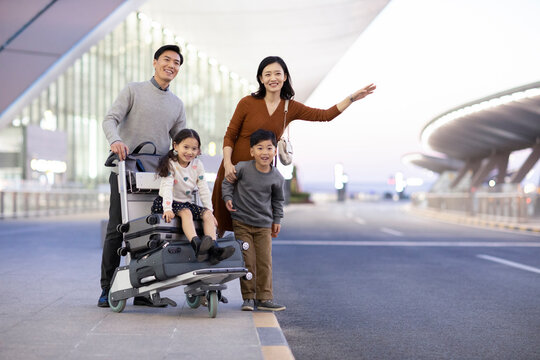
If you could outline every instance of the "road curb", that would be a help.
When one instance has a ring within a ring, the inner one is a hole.
[[[253,312],[253,319],[261,345],[261,351],[265,360],[294,360],[294,357],[290,349],[286,339],[274,314],[270,312]]]
[[[490,227],[502,229],[519,231],[536,233],[540,233],[540,225],[532,224],[525,224],[511,223],[502,221],[479,219],[474,217],[470,217],[454,214],[442,213],[430,210],[412,208],[412,206],[409,211],[417,214],[423,216],[434,218],[445,221],[469,225],[478,226]]]

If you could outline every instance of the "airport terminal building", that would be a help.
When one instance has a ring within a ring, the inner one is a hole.
[[[122,23],[79,57],[36,96],[20,109],[3,125],[0,134],[0,177],[5,188],[20,187],[65,187],[70,186],[94,189],[107,181],[109,170],[102,165],[110,150],[100,124],[117,95],[128,82],[149,80],[154,72],[152,61],[155,50],[164,44],[175,44],[180,47],[185,60],[177,77],[171,84],[171,90],[184,102],[189,127],[197,129],[201,134],[204,154],[214,156],[221,147],[224,133],[237,102],[254,88],[246,80],[229,71],[226,66],[211,58],[142,13],[132,11]]]

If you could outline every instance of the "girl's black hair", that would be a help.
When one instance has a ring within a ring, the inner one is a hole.
[[[256,78],[259,85],[259,89],[254,93],[250,94],[256,98],[263,98],[266,94],[266,89],[260,78],[265,67],[269,65],[274,63],[278,63],[283,69],[284,73],[287,77],[280,92],[280,97],[283,99],[289,100],[294,97],[295,93],[292,87],[292,81],[287,66],[282,58],[275,56],[269,56],[264,58],[259,65]]]
[[[188,138],[194,138],[198,141],[199,145],[199,150],[201,147],[201,143],[199,135],[195,130],[191,129],[183,129],[175,135],[173,139],[173,149],[169,150],[167,154],[160,158],[156,171],[157,174],[161,177],[167,177],[172,171],[169,165],[169,160],[178,161],[178,156],[174,154],[174,144],[180,144],[184,140]]]

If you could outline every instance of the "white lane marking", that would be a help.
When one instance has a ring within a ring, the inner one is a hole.
[[[364,219],[357,217],[355,219],[354,217],[354,222],[359,223],[357,224],[365,225],[366,223],[366,221]]]
[[[381,232],[389,234],[395,236],[399,236],[399,237],[403,236],[403,233],[400,232],[389,228],[380,228],[380,230]]]
[[[511,261],[500,258],[481,254],[476,256],[478,257],[485,260],[491,261],[505,265],[523,270],[532,272],[540,274],[540,269]]]
[[[414,241],[351,241],[299,240],[273,240],[272,245],[284,245],[317,246],[381,246],[414,247],[540,247],[540,242],[452,242]]]

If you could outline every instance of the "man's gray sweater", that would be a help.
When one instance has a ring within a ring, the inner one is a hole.
[[[186,117],[183,102],[169,90],[164,91],[159,89],[150,81],[129,83],[120,93],[109,110],[102,124],[103,129],[109,144],[120,141],[127,145],[130,151],[142,142],[149,141],[153,142],[156,146],[158,154],[166,154],[170,148],[171,140],[178,132],[186,126]]]
[[[283,192],[284,181],[283,177],[275,167],[271,167],[271,171],[267,173],[260,172],[256,169],[254,160],[249,161],[242,161],[235,165],[237,181],[233,184],[230,183],[225,179],[222,184],[223,201],[233,200],[233,207],[237,210],[231,213],[232,218],[241,222],[252,226],[269,228],[273,223],[280,224],[283,214],[284,190]]]

